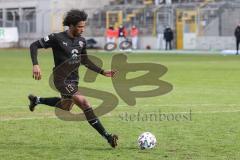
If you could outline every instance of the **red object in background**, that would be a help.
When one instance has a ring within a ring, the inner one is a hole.
[[[106,33],[105,34],[106,37],[110,37],[111,38],[116,37],[116,31],[113,29],[107,29]]]
[[[132,27],[130,33],[131,37],[137,37],[139,32],[138,33],[138,29],[136,27]]]

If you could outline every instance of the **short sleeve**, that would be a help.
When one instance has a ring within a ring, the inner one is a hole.
[[[49,48],[53,47],[56,42],[55,38],[56,40],[55,34],[51,34],[45,37],[40,39],[39,41],[42,47],[45,48]]]

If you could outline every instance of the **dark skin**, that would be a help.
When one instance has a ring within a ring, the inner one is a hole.
[[[61,100],[61,104],[59,104],[63,110],[70,111],[73,105],[75,104],[80,108],[83,110],[85,110],[91,107],[90,104],[84,96],[79,91],[73,95],[72,98],[73,99],[63,99]],[[86,23],[85,21],[81,21],[76,25],[71,25],[70,24],[69,29],[67,32],[70,37],[74,38],[79,36],[84,32]],[[36,80],[41,80],[41,70],[39,65],[33,65],[33,78]],[[104,71],[103,74],[104,76],[109,77],[114,77],[114,76],[116,73],[116,71],[111,70],[109,71]]]

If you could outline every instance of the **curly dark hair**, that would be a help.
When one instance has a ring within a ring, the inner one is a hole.
[[[68,11],[64,19],[63,24],[64,26],[68,26],[73,25],[73,26],[77,25],[80,21],[86,21],[88,16],[86,12],[82,10],[75,9],[71,9],[73,10]]]

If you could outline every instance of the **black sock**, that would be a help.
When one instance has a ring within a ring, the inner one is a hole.
[[[100,121],[96,116],[93,111],[92,108],[89,108],[85,110],[84,113],[86,117],[86,118],[91,126],[99,132],[99,134],[100,134],[105,138],[107,139],[109,136],[110,135],[105,129],[102,125]]]
[[[59,104],[61,100],[61,98],[57,97],[53,97],[49,98],[39,98],[37,103],[40,104],[44,104],[50,106],[57,107],[57,104]]]

